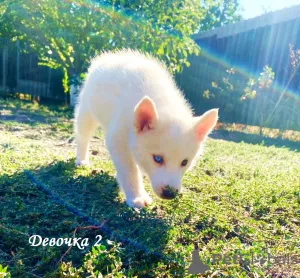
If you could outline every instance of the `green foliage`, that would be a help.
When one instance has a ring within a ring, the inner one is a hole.
[[[5,267],[0,264],[0,277],[3,278],[10,278],[11,276],[9,272],[8,271],[8,266]]]
[[[211,90],[205,90],[202,96],[206,99],[215,98],[222,98],[226,97],[228,93],[236,92],[235,91],[235,85],[236,85],[234,80],[235,74],[235,70],[232,68],[226,70],[226,74],[223,78],[222,76],[220,83],[213,81],[211,84]]]
[[[203,91],[202,98],[208,100],[213,99],[214,105],[219,107],[225,113],[238,114],[240,119],[251,109],[252,113],[245,116],[250,120],[252,125],[257,125],[261,127],[274,127],[286,129],[292,129],[299,130],[300,116],[297,109],[297,104],[291,96],[285,93],[291,82],[297,75],[297,70],[300,66],[296,64],[290,63],[289,78],[283,89],[279,92],[274,85],[275,73],[270,66],[266,65],[260,74],[247,79],[237,71],[231,68],[226,70],[226,74],[217,76],[216,80],[212,82],[210,87]],[[294,51],[295,57],[290,61],[297,61],[297,51]],[[288,120],[288,124],[283,120],[283,117]],[[291,53],[290,56],[294,57]]]
[[[273,83],[275,76],[275,74],[270,66],[266,65],[258,78],[251,78],[248,80],[247,85],[244,90],[244,94],[239,98],[243,101],[247,99],[253,99],[258,93],[261,94],[265,92],[269,89]]]
[[[294,45],[290,44],[289,47],[290,62],[292,69],[293,70],[297,70],[300,66],[300,49],[296,49],[295,50]]]
[[[110,277],[119,278],[124,277],[122,271],[122,263],[120,258],[118,254],[120,252],[118,244],[116,244],[110,241],[107,241],[110,248],[109,249],[103,244],[91,248],[93,249],[85,255],[82,266],[78,268],[73,267],[71,262],[63,262],[60,266],[60,271],[61,277],[95,277],[95,278],[104,276],[108,278]]]
[[[70,77],[77,76],[86,71],[89,64],[90,58],[105,50],[110,50],[118,48],[132,48],[153,53],[157,57],[164,60],[172,73],[181,71],[183,65],[188,65],[187,57],[191,54],[195,54],[199,52],[198,48],[189,36],[196,31],[201,15],[199,1],[192,0],[154,1],[101,1],[95,2],[88,0],[62,1],[58,0],[30,1],[25,0],[15,1],[5,0],[0,12],[0,36],[9,38],[13,41],[18,40],[38,55],[40,64],[53,68],[62,68],[64,72],[63,84],[66,92],[68,88]]]
[[[203,31],[209,30],[215,28],[239,21],[242,19],[241,14],[241,9],[240,5],[239,0],[206,0],[201,2],[204,4],[201,7],[201,11],[203,15],[200,22],[200,30]]]

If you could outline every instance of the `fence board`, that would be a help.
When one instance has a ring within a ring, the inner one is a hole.
[[[213,55],[214,59],[207,59],[206,55],[194,56],[190,58],[191,67],[184,69],[177,79],[180,87],[194,107],[197,114],[203,113],[206,109],[216,106],[216,101],[226,110],[230,104],[231,98],[230,93],[218,100],[211,99],[207,100],[203,99],[202,95],[205,90],[212,88],[211,82],[220,80],[226,76],[226,69],[231,67],[240,69],[246,72],[237,82],[241,84],[254,75],[258,75],[262,72],[265,65],[270,65],[275,73],[275,77],[276,93],[280,95],[280,87],[283,92],[290,77],[289,44],[293,44],[296,49],[300,49],[300,5],[297,6],[261,16],[256,18],[202,33],[193,36],[195,41],[203,51],[207,52]],[[248,124],[257,124],[259,116],[259,106],[274,105],[276,101],[276,94],[273,95],[267,95],[252,101],[247,105],[241,103],[231,113],[223,112],[223,119],[230,121],[239,121]],[[277,116],[277,121],[276,126],[282,128],[295,128],[300,130],[300,71],[289,85],[289,89],[296,97],[294,96],[295,101],[290,105],[287,101],[282,104],[288,105],[288,109],[292,109],[294,114],[290,116],[287,109],[280,108],[281,117]]]
[[[0,93],[22,93],[40,97],[65,100],[65,95],[62,86],[62,73],[56,69],[54,75],[53,72],[50,68],[38,65],[38,60],[36,55],[32,53],[23,53],[24,48],[20,47],[18,42],[16,43],[10,43],[8,40],[0,39]]]

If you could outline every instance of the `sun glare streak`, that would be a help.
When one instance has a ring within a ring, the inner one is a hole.
[[[200,55],[202,55],[207,59],[212,62],[224,67],[224,69],[234,68],[234,70],[242,76],[249,79],[254,77],[258,77],[258,74],[253,73],[245,67],[240,66],[232,64],[231,62],[224,57],[223,57],[219,54],[215,53],[212,49],[207,49],[209,48],[200,45],[201,53]],[[269,87],[276,92],[281,93],[285,91],[284,95],[286,95],[293,98],[294,100],[299,101],[299,105],[300,103],[300,95],[299,95],[294,91],[290,89],[286,89],[283,85],[275,82]]]

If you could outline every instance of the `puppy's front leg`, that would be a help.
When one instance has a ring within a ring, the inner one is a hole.
[[[120,134],[115,134],[112,136],[107,136],[106,143],[117,172],[117,176],[116,177],[120,187],[124,192],[126,197],[126,201],[129,206],[138,208],[142,208],[146,206],[152,202],[152,199],[145,190],[144,188],[142,175],[131,154],[126,141]]]

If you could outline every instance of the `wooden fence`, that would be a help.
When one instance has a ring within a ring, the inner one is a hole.
[[[61,83],[62,77],[62,72],[55,70],[51,70],[50,68],[38,65],[38,61],[37,56],[32,53],[27,53],[20,49],[18,42],[12,43],[4,39],[0,39],[0,94],[13,93],[23,93],[44,98],[59,99],[65,99]]]
[[[284,89],[287,84],[291,74],[291,68],[289,54],[289,44],[294,45],[295,49],[300,49],[300,5],[294,7],[271,13],[255,18],[205,32],[193,36],[193,38],[202,50],[200,56],[194,56],[190,57],[191,66],[183,71],[177,78],[179,85],[193,105],[197,114],[201,113],[209,107],[217,107],[221,105],[224,109],[220,111],[222,120],[232,122],[240,122],[248,124],[258,124],[258,114],[257,110],[261,104],[261,99],[258,98],[251,102],[243,103],[234,103],[230,95],[226,98],[222,98],[228,104],[220,103],[217,98],[208,100],[203,99],[203,92],[212,88],[212,82],[222,82],[222,78],[227,76],[226,70],[230,68],[236,69],[237,75],[240,82],[246,84],[248,79],[252,76],[257,76],[263,69],[265,65],[269,65],[275,73],[274,94],[268,97],[264,102],[270,101],[269,106],[275,106],[276,98]],[[273,122],[272,127],[300,129],[300,73],[299,71],[289,84],[288,91],[291,92],[284,95],[292,100],[289,102],[289,109],[278,109],[278,120]],[[235,105],[235,107],[228,108]]]

